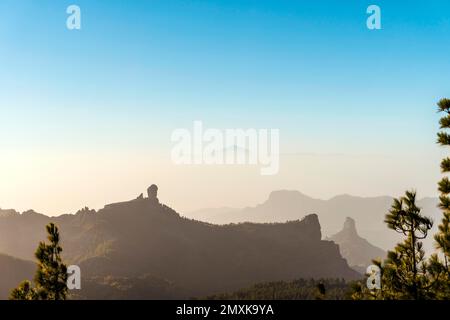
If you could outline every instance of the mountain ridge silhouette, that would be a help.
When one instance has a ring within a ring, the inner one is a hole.
[[[349,267],[346,261],[340,254],[338,245],[331,241],[323,240],[318,215],[310,214],[300,219],[282,223],[245,223],[220,226],[183,217],[173,209],[159,202],[154,192],[147,197],[139,196],[133,200],[110,204],[97,211],[85,208],[72,215],[49,217],[31,211],[0,217],[0,252],[30,260],[38,243],[45,238],[45,223],[54,222],[60,227],[64,260],[69,264],[80,265],[84,281],[88,284],[86,290],[79,293],[80,297],[89,298],[112,295],[111,291],[100,294],[100,284],[109,283],[106,279],[127,279],[131,282],[148,275],[147,280],[161,288],[161,296],[172,295],[177,298],[201,296],[234,290],[263,281],[293,280],[300,278],[333,278],[358,279],[361,275]],[[147,298],[155,298],[155,293],[148,293]]]
[[[196,210],[186,214],[187,217],[220,225],[231,223],[237,223],[246,221],[258,223],[283,222],[298,219],[310,213],[316,213],[319,217],[323,233],[327,238],[340,231],[341,226],[346,217],[352,217],[358,224],[358,229],[361,236],[375,246],[385,250],[392,249],[400,241],[401,236],[388,229],[384,222],[384,217],[389,211],[394,198],[390,196],[382,196],[364,197],[342,194],[326,199],[319,199],[311,197],[297,190],[285,190],[273,190],[265,200],[258,204],[242,208],[221,209],[217,210],[213,208]],[[438,198],[424,197],[417,202],[424,215],[431,217],[435,222],[429,236],[424,242],[424,248],[431,252],[434,248],[432,236],[437,230],[437,226],[442,217],[442,213],[438,208]]]

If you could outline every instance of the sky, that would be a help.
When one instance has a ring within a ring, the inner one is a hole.
[[[205,207],[241,207],[262,202],[272,190],[294,189],[317,198],[327,198],[340,194],[367,196],[389,195],[397,196],[414,187],[420,196],[437,196],[436,185],[440,177],[439,161],[447,153],[435,144],[438,127],[437,100],[450,96],[450,4],[447,0],[409,1],[320,0],[316,1],[258,0],[209,0],[101,1],[1,0],[0,6],[0,208],[31,209],[50,215],[75,212],[86,205],[99,210],[104,204],[135,198],[154,182],[160,187],[160,200],[182,213]],[[171,160],[171,133],[179,127],[191,130],[196,119],[209,128],[274,128],[280,131],[280,169],[277,175],[261,176],[257,167],[248,165],[175,165]],[[81,8],[81,30],[68,30],[66,8],[73,3]],[[381,8],[381,30],[368,30],[366,8],[373,3]]]

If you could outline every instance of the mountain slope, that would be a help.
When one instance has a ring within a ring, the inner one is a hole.
[[[9,256],[8,255],[0,254],[0,300],[7,299],[11,290],[19,285],[20,282],[27,279],[32,279],[34,272],[36,268],[35,264],[29,261],[26,261]]]

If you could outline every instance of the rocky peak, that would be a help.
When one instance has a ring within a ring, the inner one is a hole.
[[[347,217],[344,223],[343,230],[341,231],[351,236],[358,236],[356,228],[356,225],[355,220],[349,217]]]
[[[310,235],[312,239],[319,241],[322,237],[321,232],[321,228],[318,216],[317,214],[311,214],[304,217],[301,222],[305,227],[305,232]]]
[[[339,232],[331,237],[330,239],[339,245],[339,249],[341,254],[354,269],[364,273],[365,268],[369,265],[373,259],[384,258],[387,254],[381,249],[374,246],[364,239],[359,236],[356,229],[356,224],[354,219],[347,217],[344,223],[343,229]]]
[[[158,189],[157,185],[153,184],[147,189],[148,198],[150,201],[155,202],[159,202],[158,198],[157,197]]]

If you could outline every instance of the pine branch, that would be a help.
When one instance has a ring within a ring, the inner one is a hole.
[[[438,107],[438,112],[445,112],[450,113],[450,99],[444,98],[437,103]]]
[[[448,177],[444,177],[438,184],[438,189],[441,194],[445,195],[450,194],[450,181]]]
[[[450,144],[450,135],[448,133],[444,132],[440,132],[436,135],[438,136],[437,143],[443,146],[449,146]]]
[[[450,158],[446,157],[448,158],[444,158],[441,162],[441,172],[444,173],[450,172]]]

